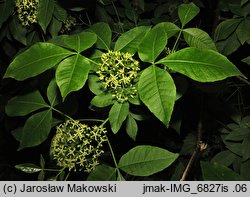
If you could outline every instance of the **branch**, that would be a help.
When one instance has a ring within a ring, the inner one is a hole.
[[[250,81],[248,81],[248,80],[244,78],[239,76],[238,78],[237,76],[238,79],[250,86]]]
[[[196,147],[184,171],[180,180],[181,181],[185,181],[188,176],[190,171],[192,167],[194,162],[198,156],[200,152],[206,149],[207,145],[208,144],[203,143],[202,140],[202,125],[201,121],[199,121],[197,131],[197,136]]]

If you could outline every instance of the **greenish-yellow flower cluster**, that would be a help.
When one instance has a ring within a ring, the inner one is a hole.
[[[37,0],[16,0],[16,7],[18,15],[19,20],[20,20],[22,25],[26,27],[27,27],[34,23],[37,23],[38,4],[40,2]]]
[[[71,16],[68,16],[68,17],[63,24],[63,26],[60,32],[61,33],[69,33],[76,25],[76,18]]]
[[[82,170],[86,172],[90,172],[95,169],[95,168],[99,163],[99,157],[104,153],[103,148],[103,144],[107,139],[106,134],[107,130],[101,126],[95,126],[97,125],[91,127],[85,124],[80,123],[79,121],[73,120],[68,120],[64,123],[60,124],[57,128],[56,133],[52,141],[51,146],[51,152],[52,158],[56,161],[58,166],[72,170],[77,171],[77,170],[81,171]]]
[[[98,68],[97,73],[99,76],[99,80],[103,82],[104,87],[107,91],[111,91],[111,92],[113,96],[117,101],[122,102],[126,101],[130,98],[134,98],[137,92],[135,85],[136,80],[138,76],[138,73],[140,69],[139,66],[139,62],[134,59],[130,53],[123,53],[119,51],[107,51],[109,52],[103,54],[102,53],[100,66]]]

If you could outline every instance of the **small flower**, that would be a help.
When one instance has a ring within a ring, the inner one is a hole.
[[[165,48],[165,51],[167,55],[171,55],[170,54],[175,52],[175,50],[171,50],[170,48]]]
[[[27,27],[31,25],[32,24],[37,23],[38,5],[39,1],[37,0],[16,0],[16,5],[15,5],[17,10],[18,16],[19,19],[22,25],[23,26]]]
[[[138,76],[138,73],[140,69],[139,66],[139,62],[133,59],[132,55],[129,53],[123,53],[119,51],[107,51],[109,52],[103,54],[101,57],[101,62],[98,69],[96,73],[99,75],[99,80],[103,82],[104,88],[108,91],[110,91],[115,99],[120,102],[124,102],[128,100],[129,98],[133,98],[136,94],[137,93],[135,85],[135,82]]]
[[[76,25],[76,18],[72,16],[68,16],[68,17],[63,24],[63,26],[60,32],[61,33],[69,33]]]
[[[64,123],[60,124],[57,128],[56,133],[51,143],[51,154],[53,159],[57,161],[57,165],[64,168],[68,168],[70,170],[83,170],[86,172],[91,172],[99,163],[99,158],[104,152],[102,149],[103,143],[107,141],[106,135],[107,131],[104,127],[100,126],[95,126],[97,125],[91,127],[85,124],[81,124],[79,121],[73,120],[68,120]]]

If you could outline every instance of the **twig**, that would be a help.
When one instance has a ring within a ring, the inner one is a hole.
[[[194,162],[198,156],[201,151],[205,149],[206,149],[206,143],[205,145],[202,141],[202,125],[201,121],[199,121],[197,131],[197,138],[196,147],[184,171],[180,180],[181,181],[185,181],[188,176],[190,171],[192,167]]]
[[[248,80],[244,78],[239,76],[238,78],[237,76],[238,79],[250,86],[250,81],[248,81]]]

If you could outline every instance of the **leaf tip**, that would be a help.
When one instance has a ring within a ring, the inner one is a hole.
[[[18,147],[17,151],[20,151],[24,149],[26,147],[22,147],[24,146],[20,143],[19,147]]]
[[[3,79],[9,78],[10,76],[9,77],[6,73],[3,77]]]
[[[11,78],[12,77],[13,79],[13,76],[12,76],[10,71],[8,67],[3,77],[3,79],[7,78]]]

